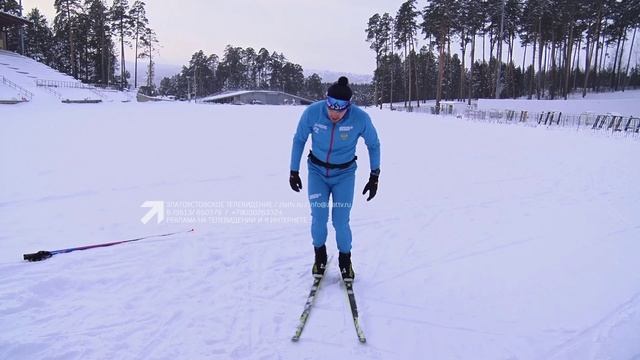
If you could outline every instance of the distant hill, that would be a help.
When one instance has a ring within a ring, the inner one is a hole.
[[[183,65],[163,64],[156,64],[155,71],[155,77],[154,82],[158,87],[161,80],[166,77],[171,77],[181,72]],[[146,76],[146,71],[145,74]]]
[[[340,76],[346,76],[351,84],[367,84],[371,83],[373,78],[372,75],[367,74],[363,74],[345,73],[326,70],[309,69],[305,69],[304,72],[305,78],[315,73],[316,73],[322,78],[323,82],[330,83],[336,82]]]

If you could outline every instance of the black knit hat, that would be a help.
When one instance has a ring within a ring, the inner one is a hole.
[[[337,99],[342,100],[350,101],[352,96],[352,91],[348,85],[348,78],[343,76],[338,79],[338,82],[330,86],[327,93],[327,96]]]

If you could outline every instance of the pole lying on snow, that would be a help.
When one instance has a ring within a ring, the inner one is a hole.
[[[191,230],[163,234],[157,235],[153,235],[132,239],[99,244],[77,247],[72,248],[49,251],[42,250],[35,253],[27,254],[23,255],[24,260],[32,262],[37,261],[41,261],[49,258],[56,254],[67,253],[75,251],[84,250],[101,247],[105,247],[131,242],[133,242],[145,239],[159,237],[163,237],[186,233],[193,232],[195,229],[189,229]]]

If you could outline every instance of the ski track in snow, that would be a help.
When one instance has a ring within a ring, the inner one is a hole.
[[[0,359],[482,359],[640,359],[640,276],[637,271],[640,192],[636,190],[640,171],[631,158],[640,150],[639,141],[576,130],[510,126],[369,109],[382,140],[382,174],[377,198],[367,203],[359,193],[367,180],[368,160],[364,145],[360,144],[355,203],[351,218],[354,241],[355,291],[367,344],[358,344],[345,292],[338,274],[335,240],[330,222],[328,247],[333,257],[299,344],[290,341],[312,281],[310,270],[313,257],[308,223],[232,224],[141,224],[143,201],[283,201],[306,204],[306,164],[302,166],[303,192],[293,194],[287,183],[291,136],[303,107],[251,106],[198,106],[183,104],[107,104],[94,107],[73,106],[52,107],[49,118],[39,120],[37,107],[4,108],[0,126],[0,316]],[[20,254],[192,229],[193,233],[59,255],[40,263],[23,263]],[[282,216],[309,218],[309,208],[282,208]]]
[[[585,347],[585,343],[591,341],[592,344],[586,344],[586,348],[593,347],[593,344],[599,344],[605,343],[612,338],[611,334],[618,327],[622,327],[628,322],[633,322],[633,328],[637,329],[638,321],[637,317],[640,312],[640,292],[635,294],[632,298],[616,307],[594,324],[582,329],[558,346],[552,349],[545,357],[550,359],[563,358],[569,355],[575,356],[572,352],[579,352],[586,351],[579,346]],[[595,358],[599,358],[603,356],[610,356],[613,354],[601,353],[603,351],[593,351],[589,354],[581,354],[581,356],[589,356]],[[640,354],[636,354],[634,357]]]

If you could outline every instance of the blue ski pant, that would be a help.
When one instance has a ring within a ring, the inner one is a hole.
[[[355,174],[356,167],[355,163],[347,169],[339,170],[329,170],[330,176],[327,176],[327,169],[308,162],[309,173],[308,178],[308,192],[311,209],[312,222],[311,227],[311,233],[314,247],[320,247],[325,244],[328,234],[327,225],[331,208],[332,222],[335,231],[338,250],[343,253],[350,253],[352,246],[352,235],[349,223],[354,194]],[[331,204],[329,202],[331,196]]]

